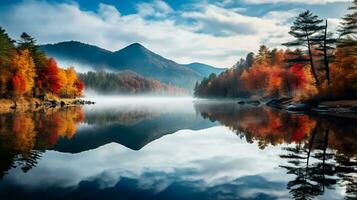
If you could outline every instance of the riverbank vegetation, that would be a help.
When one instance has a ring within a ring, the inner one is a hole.
[[[337,33],[333,33],[329,32],[328,21],[321,19],[310,11],[306,11],[300,14],[295,20],[289,33],[294,39],[283,44],[288,48],[284,49],[270,49],[263,44],[256,55],[252,53],[248,54],[247,58],[239,62],[232,68],[224,72],[217,76],[213,74],[196,84],[194,92],[195,96],[202,97],[218,97],[247,98],[256,99],[267,98],[292,97],[296,100],[303,101],[315,101],[349,99],[357,99],[357,0],[354,0],[353,5],[349,9],[351,13],[342,18],[342,22]]]
[[[21,35],[20,40],[15,41],[9,37],[5,30],[0,27],[0,99],[10,99],[16,102],[16,101],[26,99],[30,100],[36,98],[41,99],[39,100],[62,98],[74,98],[82,96],[84,87],[84,83],[79,79],[76,72],[73,67],[65,69],[59,67],[54,58],[48,58],[46,54],[39,49],[34,38],[25,33]]]

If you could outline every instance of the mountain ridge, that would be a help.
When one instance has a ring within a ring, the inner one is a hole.
[[[155,79],[167,84],[187,88],[193,88],[194,84],[205,76],[200,71],[182,64],[179,64],[172,60],[166,58],[148,49],[139,43],[134,43],[116,51],[110,51],[97,46],[76,41],[65,41],[60,43],[40,45],[40,48],[52,57],[54,57],[59,60],[64,60],[91,66],[94,70],[109,70],[116,71],[131,70],[145,77]]]

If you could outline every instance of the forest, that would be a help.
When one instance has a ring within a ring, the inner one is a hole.
[[[99,93],[108,94],[144,94],[167,95],[179,95],[186,94],[187,91],[178,87],[173,86],[166,84],[154,79],[146,78],[132,71],[126,70],[127,71],[115,72],[108,72],[102,71],[94,72],[80,73],[79,76],[86,86],[87,89],[92,90]]]
[[[20,38],[17,42],[10,38],[3,28],[0,27],[0,98],[15,100],[21,98],[39,98],[43,99],[47,96],[65,98],[73,98],[82,96],[84,88],[84,84],[78,77],[76,72],[72,66],[66,69],[59,67],[54,58],[48,58],[46,54],[39,49],[35,39],[26,33],[21,34]]]
[[[330,32],[328,20],[321,19],[316,15],[310,11],[304,11],[296,17],[292,25],[289,33],[295,40],[284,43],[285,49],[271,49],[265,45],[261,45],[257,54],[249,53],[245,59],[241,59],[236,65],[217,76],[213,74],[203,79],[200,83],[196,83],[194,95],[200,97],[247,98],[256,99],[267,98],[292,97],[296,100],[304,101],[313,100],[319,101],[324,100],[357,99],[357,0],[353,0],[353,4],[349,9],[349,13],[343,17],[336,33]]]

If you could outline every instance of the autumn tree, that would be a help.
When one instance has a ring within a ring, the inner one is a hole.
[[[29,51],[27,50],[21,50],[18,52],[13,53],[12,57],[11,58],[10,70],[12,73],[12,80],[11,78],[13,93],[14,91],[15,96],[26,94],[30,94],[34,86],[34,80],[36,76],[35,69],[35,65],[33,61]]]
[[[50,92],[54,94],[59,94],[59,93],[61,89],[61,85],[59,75],[59,68],[57,65],[56,61],[52,58],[47,61],[47,64],[39,73],[38,85],[40,90],[43,92]]]

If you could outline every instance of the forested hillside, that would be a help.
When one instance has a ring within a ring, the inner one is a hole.
[[[181,95],[188,94],[188,90],[186,90],[173,86],[165,84],[153,79],[149,79],[139,75],[134,72],[130,71],[126,71],[115,73],[111,73],[103,71],[98,72],[94,72],[82,73],[78,75],[84,82],[87,88],[87,89],[106,94],[143,94],[166,95]]]

